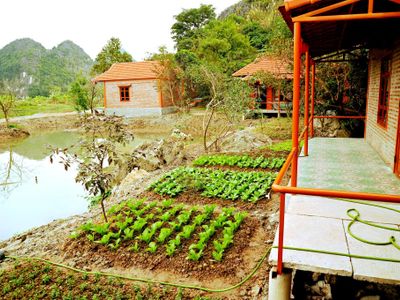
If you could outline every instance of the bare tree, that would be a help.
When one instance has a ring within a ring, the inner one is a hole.
[[[14,108],[15,106],[15,96],[10,92],[0,95],[0,109],[4,116],[7,128],[8,126],[9,128],[9,120],[10,114]]]
[[[193,80],[199,84],[207,86],[209,93],[209,100],[206,106],[206,110],[203,117],[203,146],[205,151],[209,151],[212,147],[218,151],[220,141],[226,136],[241,117],[249,105],[249,95],[250,91],[247,85],[242,81],[238,79],[228,78],[216,68],[202,64],[194,67],[189,71]],[[211,126],[217,121],[216,115],[224,120],[216,126]]]
[[[153,55],[151,59],[155,59],[159,62],[155,67],[155,71],[157,75],[157,79],[159,80],[161,90],[164,95],[166,95],[166,99],[170,99],[173,105],[178,109],[185,112],[189,110],[190,106],[189,105],[190,102],[184,96],[184,72],[177,62],[176,62],[174,54],[168,53],[165,47],[160,47],[159,53]]]

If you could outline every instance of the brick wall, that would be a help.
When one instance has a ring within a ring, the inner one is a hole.
[[[105,82],[106,88],[106,96],[107,108],[121,108],[125,107],[130,108],[153,108],[160,107],[159,98],[158,85],[157,80],[133,80],[131,81]],[[125,101],[121,102],[119,92],[119,86],[130,86],[130,101]]]
[[[396,146],[397,133],[400,129],[398,128],[398,122],[400,98],[400,39],[392,49],[388,49],[384,51],[374,49],[370,51],[369,74],[368,99],[366,137],[367,141],[372,145],[388,165],[389,164],[393,169]],[[389,106],[388,121],[387,128],[384,128],[377,123],[379,92],[380,78],[381,62],[380,58],[388,53],[392,53],[392,68],[390,83]]]

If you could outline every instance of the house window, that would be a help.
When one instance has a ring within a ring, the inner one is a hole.
[[[391,59],[387,57],[381,60],[380,86],[379,95],[378,110],[377,123],[386,128],[387,126],[388,118],[389,100],[390,86],[391,64]]]
[[[119,87],[120,97],[120,101],[129,101],[130,99],[129,91],[130,87],[128,86],[121,86]]]

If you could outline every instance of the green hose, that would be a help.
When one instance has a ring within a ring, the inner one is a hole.
[[[362,237],[360,237],[353,233],[352,226],[358,222],[370,226],[390,231],[395,231],[400,232],[400,229],[388,226],[381,225],[376,223],[364,220],[360,218],[360,213],[356,208],[352,208],[347,210],[347,214],[352,220],[347,227],[347,231],[350,236],[364,243],[380,246],[385,246],[392,245],[400,251],[400,246],[397,242],[395,236],[390,236],[389,240],[385,242],[372,241]],[[295,247],[285,246],[284,245],[283,249],[290,250],[306,252],[326,254],[369,260],[382,261],[400,263],[400,259],[388,258],[384,258],[371,256],[352,254],[346,253],[312,249]],[[400,214],[400,210],[394,208],[373,203],[354,200],[336,199],[335,200],[344,202],[355,203],[363,205],[376,207],[388,210],[393,211]],[[272,248],[278,248],[276,245]]]
[[[375,245],[383,246],[392,245],[400,251],[400,245],[396,242],[396,238],[392,235],[390,236],[388,241],[384,242],[371,241],[364,238],[358,236],[352,232],[351,228],[355,223],[359,222],[369,226],[386,230],[391,231],[395,231],[400,232],[400,229],[392,227],[382,225],[372,222],[361,219],[359,211],[353,208],[348,210],[347,211],[347,215],[353,220],[347,225],[347,230],[350,236],[364,243]],[[390,210],[400,214],[400,210],[393,208],[377,204],[371,203],[364,203],[360,201],[351,200],[337,199],[340,201],[355,203],[370,206],[377,207],[383,209]]]
[[[252,271],[242,280],[238,283],[232,286],[220,289],[214,289],[195,285],[174,283],[164,281],[160,281],[137,277],[131,277],[123,275],[115,274],[93,271],[86,271],[76,268],[68,266],[64,264],[53,262],[42,258],[34,257],[10,256],[4,256],[7,258],[17,260],[33,260],[42,262],[46,263],[62,268],[70,270],[75,272],[80,273],[91,275],[97,275],[110,277],[122,279],[130,281],[134,281],[153,284],[158,284],[166,286],[170,286],[179,288],[192,289],[213,293],[220,293],[229,291],[240,287],[255,275],[262,265],[271,250],[271,247],[269,247],[264,255],[260,259]]]
[[[179,288],[192,289],[213,293],[220,293],[229,291],[240,287],[256,274],[270,252],[271,248],[279,248],[275,246],[267,249],[266,253],[262,256],[253,270],[240,282],[230,287],[219,289],[214,289],[195,285],[166,282],[137,277],[131,277],[123,275],[92,271],[86,271],[63,264],[50,261],[42,258],[34,257],[10,256],[4,256],[7,258],[17,260],[34,260],[43,262],[62,268],[70,270],[75,272],[92,275],[97,275],[123,279],[130,281],[134,281],[153,284],[158,284],[166,286],[170,286]],[[396,241],[395,237],[391,236],[387,242],[381,242],[371,241],[356,235],[352,232],[351,227],[358,222],[378,228],[400,232],[400,229],[382,225],[361,219],[359,211],[353,208],[347,210],[347,215],[352,219],[347,228],[348,233],[354,238],[362,242],[374,245],[392,245],[400,250],[400,246]],[[386,258],[352,254],[339,252],[320,250],[304,248],[284,246],[283,248],[287,250],[301,251],[305,252],[327,254],[353,258],[400,263],[400,259]],[[360,201],[352,200],[336,199],[339,201],[354,203],[385,209],[400,213],[400,210],[382,205],[371,203],[367,203]]]

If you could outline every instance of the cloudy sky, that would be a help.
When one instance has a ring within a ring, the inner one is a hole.
[[[147,53],[156,52],[160,45],[167,45],[169,49],[173,50],[173,44],[170,35],[170,28],[174,21],[173,16],[180,13],[183,8],[191,8],[198,7],[201,3],[213,5],[218,13],[227,7],[239,1],[237,0],[107,0],[13,0],[9,1],[2,1],[0,24],[1,31],[0,38],[0,48],[18,38],[30,37],[48,48],[52,48],[68,38],[83,48],[93,59],[111,36],[120,37],[124,49],[133,55],[134,60],[141,60],[145,58]]]

